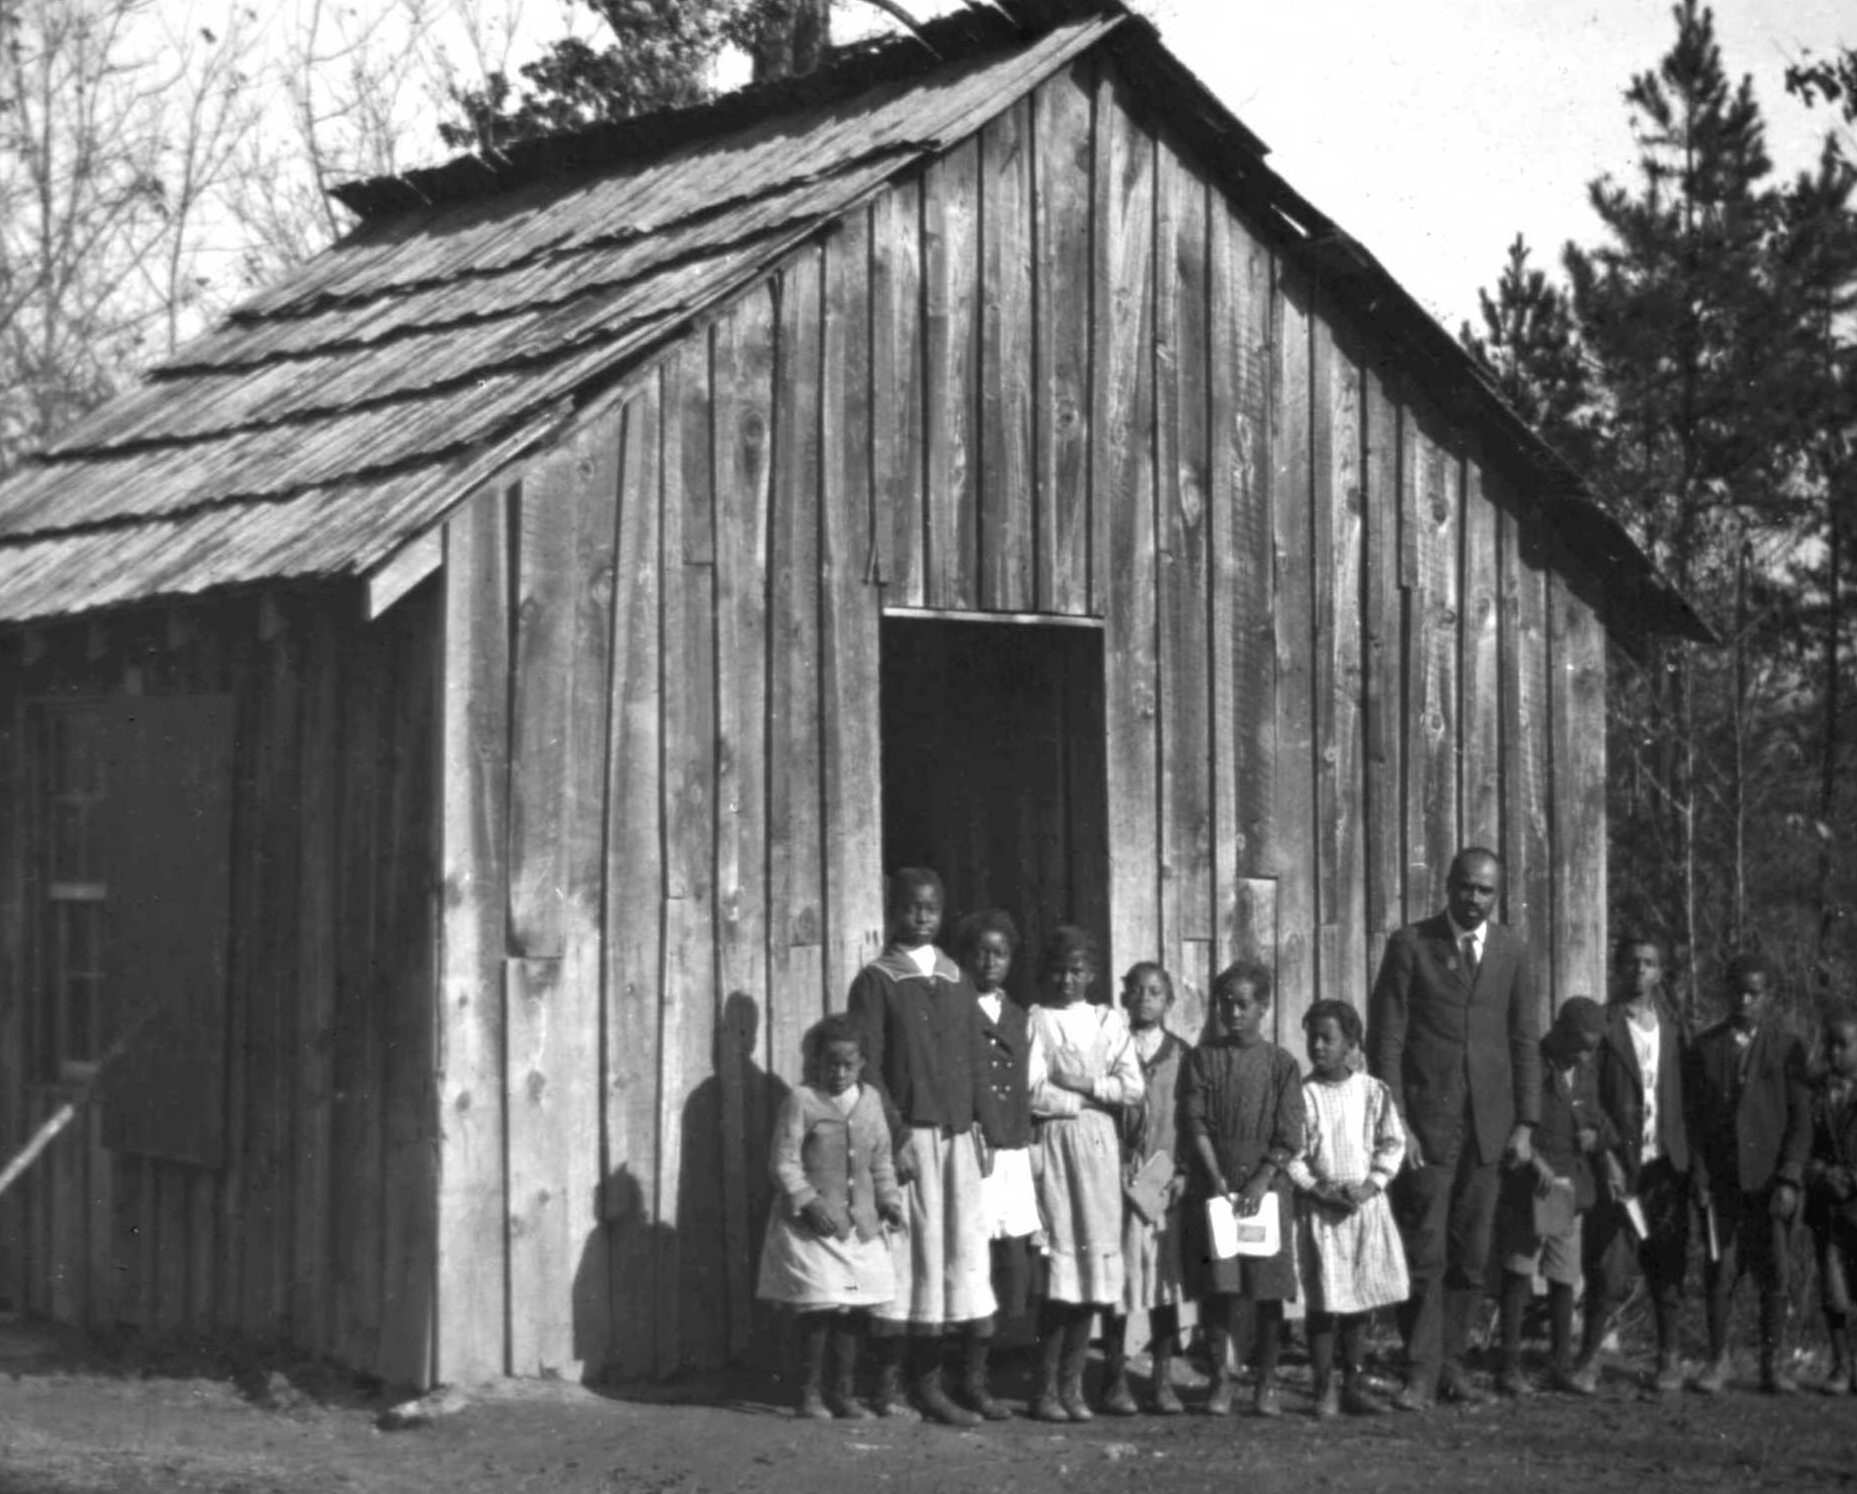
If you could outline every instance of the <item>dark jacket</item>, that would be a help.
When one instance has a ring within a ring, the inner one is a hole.
[[[866,1078],[884,1089],[896,1124],[903,1128],[934,1128],[961,1133],[979,1122],[988,1140],[996,1144],[1001,1129],[987,1078],[989,1057],[978,998],[965,974],[939,949],[933,975],[923,976],[903,951],[892,949],[860,971],[849,991],[848,1014],[860,1029],[866,1060]]]
[[[1021,1148],[1031,1145],[1032,1125],[1028,1077],[1030,1050],[1027,1009],[1002,993],[1000,1018],[996,1024],[981,1011],[981,1028],[986,1047],[986,1081],[998,1128],[993,1142],[1001,1148]]]
[[[1447,916],[1443,913],[1396,931],[1389,940],[1370,996],[1369,1070],[1387,1084],[1408,1130],[1416,1136],[1427,1164],[1446,1160],[1459,1121],[1470,1106],[1479,1158],[1486,1166],[1497,1163],[1515,1125],[1538,1122],[1541,1091],[1538,1016],[1528,953],[1520,937],[1504,926],[1489,924],[1474,988]]]
[[[1853,1086],[1843,1105],[1833,1103],[1829,1076],[1825,1076],[1812,1088],[1810,1102],[1812,1137],[1806,1168],[1806,1223],[1822,1230],[1835,1218],[1857,1226],[1857,1086]],[[1832,1168],[1844,1168],[1853,1185],[1840,1200],[1827,1179]]]
[[[1184,1171],[1188,1162],[1181,1126],[1181,1095],[1183,1070],[1190,1050],[1174,1033],[1166,1031],[1152,1061],[1142,1063],[1145,1091],[1143,1104],[1122,1110],[1120,1122],[1125,1168],[1138,1168],[1160,1151],[1171,1154],[1177,1171]]]
[[[1811,1141],[1809,1099],[1804,1048],[1798,1039],[1775,1024],[1759,1025],[1744,1050],[1736,1041],[1733,1024],[1725,1020],[1704,1031],[1693,1043],[1684,1077],[1692,1148],[1699,1153],[1710,1186],[1749,1193],[1761,1192],[1779,1181],[1801,1185]]]
[[[1540,1115],[1532,1136],[1533,1151],[1560,1177],[1570,1179],[1574,1184],[1576,1209],[1585,1210],[1593,1206],[1598,1194],[1591,1156],[1580,1148],[1579,1131],[1588,1127],[1596,1133],[1594,1157],[1616,1142],[1616,1134],[1600,1106],[1596,1063],[1573,1069],[1570,1084],[1563,1069],[1542,1040],[1542,1097]]]
[[[1636,1192],[1644,1122],[1645,1094],[1624,1004],[1616,1003],[1606,1009],[1606,1035],[1596,1059],[1600,1104],[1616,1136],[1614,1152],[1620,1162],[1628,1192]],[[1693,1161],[1685,1115],[1683,1073],[1687,1049],[1681,1027],[1668,1007],[1658,1007],[1660,1035],[1656,1090],[1659,1144],[1666,1160],[1677,1173],[1688,1174]]]

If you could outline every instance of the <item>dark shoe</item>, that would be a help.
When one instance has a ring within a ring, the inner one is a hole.
[[[1596,1355],[1587,1355],[1577,1361],[1563,1384],[1557,1387],[1575,1395],[1589,1397],[1597,1394],[1601,1372],[1600,1364]]]
[[[1056,1395],[1040,1395],[1033,1402],[1029,1410],[1030,1419],[1045,1422],[1056,1422],[1069,1423],[1071,1417]]]
[[[1495,1387],[1498,1395],[1506,1398],[1523,1399],[1533,1397],[1537,1392],[1537,1387],[1518,1369],[1503,1369],[1497,1376]]]
[[[1084,1395],[1083,1383],[1089,1349],[1089,1320],[1087,1316],[1066,1326],[1059,1386],[1059,1399],[1071,1421],[1084,1422],[1094,1419]]]
[[[994,1398],[990,1393],[988,1364],[990,1345],[987,1339],[970,1338],[966,1346],[963,1382],[963,1394],[968,1405],[986,1421],[1001,1421],[1010,1419],[1013,1413],[1005,1403]]]
[[[979,1414],[955,1403],[945,1392],[941,1367],[937,1363],[922,1372],[918,1379],[916,1389],[918,1401],[927,1417],[946,1425],[960,1427],[978,1426],[983,1419]]]
[[[1398,1411],[1412,1413],[1423,1413],[1431,1411],[1437,1402],[1433,1392],[1419,1385],[1409,1382],[1395,1394],[1392,1403],[1393,1408]]]
[[[1489,1404],[1493,1399],[1492,1395],[1473,1382],[1465,1371],[1459,1370],[1446,1374],[1441,1381],[1438,1398],[1442,1401],[1467,1407],[1473,1407]]]
[[[1315,1403],[1312,1415],[1319,1421],[1337,1421],[1341,1414],[1341,1398],[1338,1386],[1331,1379],[1323,1384],[1318,1384],[1315,1390]]]
[[[1692,1387],[1699,1393],[1710,1395],[1719,1394],[1726,1388],[1729,1371],[1729,1356],[1724,1353],[1713,1358],[1696,1377]]]
[[[1130,1388],[1125,1369],[1111,1375],[1101,1402],[1103,1414],[1122,1417],[1139,1415],[1139,1410]]]
[[[1385,1414],[1387,1408],[1361,1386],[1351,1382],[1343,1386],[1340,1399],[1340,1411],[1348,1416],[1377,1416]]]
[[[1165,1416],[1181,1415],[1185,1408],[1172,1382],[1173,1355],[1156,1354],[1153,1362],[1151,1408],[1153,1414]]]
[[[1208,1399],[1205,1405],[1205,1410],[1208,1415],[1225,1416],[1231,1412],[1233,1403],[1233,1392],[1229,1374],[1215,1374]]]
[[[1253,1408],[1257,1417],[1276,1418],[1282,1415],[1280,1395],[1277,1385],[1271,1380],[1260,1380],[1255,1390]]]
[[[1763,1394],[1776,1395],[1790,1395],[1798,1390],[1798,1382],[1774,1361],[1764,1361],[1761,1368],[1759,1387]]]
[[[797,1418],[809,1420],[828,1421],[833,1419],[832,1412],[827,1406],[817,1386],[808,1386],[802,1392],[796,1408]]]
[[[1827,1376],[1818,1387],[1821,1393],[1832,1395],[1851,1394],[1857,1387],[1857,1378],[1848,1364],[1834,1364]]]
[[[1660,1395],[1676,1394],[1684,1389],[1684,1377],[1680,1362],[1674,1359],[1667,1359],[1659,1362],[1654,1369],[1651,1384],[1653,1391]]]
[[[919,1414],[909,1403],[903,1388],[902,1365],[894,1361],[884,1363],[879,1372],[878,1388],[871,1407],[880,1418],[910,1421],[919,1420]]]

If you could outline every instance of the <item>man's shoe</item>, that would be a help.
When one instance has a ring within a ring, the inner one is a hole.
[[[1777,1395],[1790,1395],[1798,1390],[1798,1382],[1774,1361],[1764,1360],[1761,1367],[1759,1387],[1762,1394]]]
[[[1255,1415],[1268,1418],[1276,1418],[1282,1415],[1280,1395],[1277,1385],[1271,1380],[1260,1380],[1255,1390],[1253,1407]]]
[[[1726,1388],[1729,1370],[1729,1356],[1725,1353],[1710,1360],[1694,1380],[1694,1388],[1697,1392],[1708,1395],[1719,1394]]]
[[[1665,1395],[1680,1393],[1684,1387],[1684,1376],[1680,1362],[1673,1358],[1661,1361],[1655,1367],[1652,1378],[1651,1387],[1656,1394]]]
[[[1393,1408],[1398,1411],[1412,1413],[1423,1413],[1431,1411],[1436,1403],[1436,1398],[1433,1392],[1409,1381],[1395,1394],[1392,1403]]]

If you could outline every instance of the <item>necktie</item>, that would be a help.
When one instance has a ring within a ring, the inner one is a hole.
[[[1474,984],[1479,970],[1479,963],[1477,951],[1477,942],[1473,934],[1468,934],[1463,937],[1463,949],[1466,969],[1469,980]]]

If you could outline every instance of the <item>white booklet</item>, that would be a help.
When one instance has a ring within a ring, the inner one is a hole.
[[[1274,1256],[1281,1246],[1281,1230],[1279,1198],[1274,1191],[1264,1195],[1255,1214],[1245,1217],[1236,1213],[1228,1197],[1219,1196],[1209,1199],[1206,1204],[1212,1251],[1216,1258],[1227,1259],[1240,1255],[1262,1257]]]

